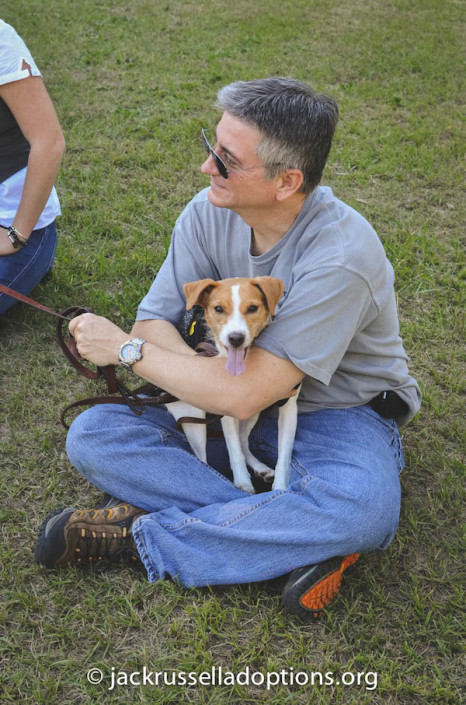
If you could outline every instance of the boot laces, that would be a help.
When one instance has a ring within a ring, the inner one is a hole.
[[[129,559],[138,560],[139,556],[135,548],[134,541],[130,527],[132,522],[132,518],[111,526],[106,530],[87,528],[78,528],[79,535],[75,550],[78,563],[84,562],[105,561],[115,562],[125,558]]]

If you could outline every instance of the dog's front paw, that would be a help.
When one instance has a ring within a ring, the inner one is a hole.
[[[274,469],[270,468],[264,465],[260,468],[253,468],[254,474],[255,476],[260,478],[266,482],[270,482],[274,479],[275,473]]]
[[[248,467],[253,471],[255,476],[258,477],[267,482],[271,482],[273,479],[275,474],[275,470],[269,467],[256,458],[249,450],[246,456],[246,462]]]

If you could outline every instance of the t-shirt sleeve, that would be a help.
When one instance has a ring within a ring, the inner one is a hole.
[[[291,361],[306,374],[327,385],[370,308],[374,305],[369,287],[363,278],[341,267],[333,266],[306,273],[295,282],[285,297],[271,324],[256,340],[257,345],[277,356]]]
[[[176,324],[185,308],[185,299],[183,291],[183,284],[205,278],[219,279],[218,271],[207,254],[201,226],[194,211],[188,207],[188,211],[181,215],[175,226],[168,254],[148,292],[139,305],[136,320],[160,319],[169,321]]]
[[[17,34],[13,27],[0,20],[0,85],[6,84],[26,78],[30,76],[42,76],[34,60],[22,38]]]

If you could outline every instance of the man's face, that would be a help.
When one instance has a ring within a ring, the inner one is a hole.
[[[208,157],[201,167],[202,172],[211,177],[211,182],[208,197],[211,203],[216,206],[229,208],[237,212],[250,209],[267,207],[275,200],[276,186],[276,179],[265,181],[264,170],[256,151],[262,135],[255,129],[244,122],[225,112],[217,126],[215,144],[211,143],[213,148],[225,163],[229,171],[228,179],[222,178],[211,155]]]

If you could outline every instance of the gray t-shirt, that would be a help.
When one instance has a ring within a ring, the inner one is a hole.
[[[274,319],[254,343],[277,356],[291,361],[305,373],[298,406],[300,412],[309,412],[324,408],[343,408],[364,404],[382,391],[395,390],[409,406],[409,413],[398,422],[405,423],[419,410],[421,395],[417,382],[409,375],[406,355],[400,338],[394,290],[394,274],[377,234],[360,214],[336,198],[329,187],[318,187],[306,200],[292,227],[272,249],[259,256],[250,255],[251,231],[239,215],[228,209],[215,207],[209,202],[205,188],[187,206],[176,222],[168,255],[148,293],[139,306],[137,320],[160,319],[176,323],[185,307],[183,283],[204,278],[221,279],[230,277],[270,275],[284,280],[285,292],[277,307]]]

